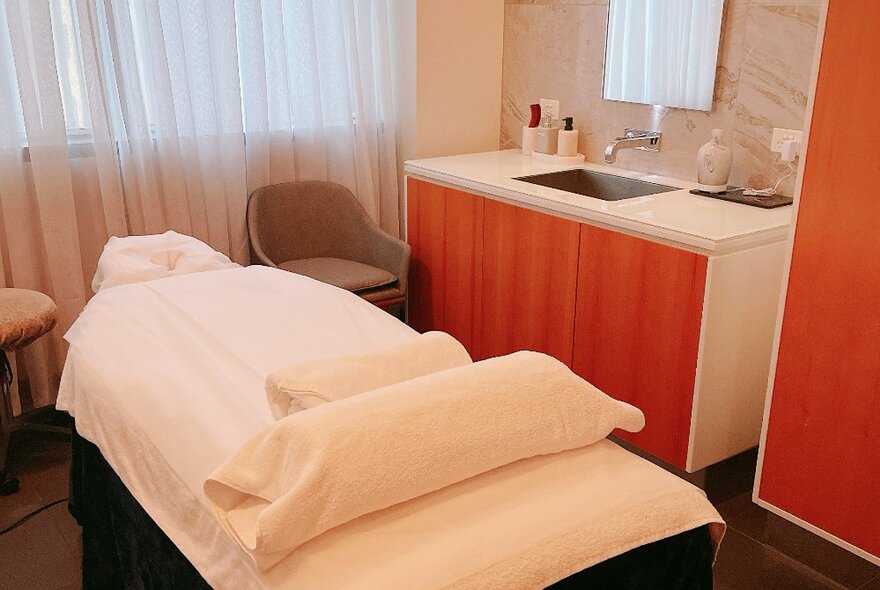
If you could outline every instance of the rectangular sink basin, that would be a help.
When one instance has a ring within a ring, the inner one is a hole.
[[[679,188],[582,169],[572,169],[558,172],[540,174],[515,178],[516,180],[587,196],[607,201],[615,201],[673,191],[680,190]]]

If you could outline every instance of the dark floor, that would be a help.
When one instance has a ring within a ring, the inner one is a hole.
[[[751,502],[751,490],[756,454],[750,451],[713,467],[696,478],[729,525],[715,567],[715,588],[719,590],[784,590],[843,589],[880,590],[880,568],[769,513]],[[21,526],[0,537],[0,587],[4,590],[67,590],[80,588],[80,560],[81,554],[79,528],[67,512],[65,502],[41,513]],[[0,531],[40,505],[68,496],[68,479],[69,445],[62,442],[29,441],[18,447],[11,467],[21,478],[21,492],[9,497],[0,497]]]
[[[0,537],[0,590],[71,590],[81,588],[81,554],[80,529],[68,512],[66,503],[62,502],[42,512],[25,523]],[[21,490],[16,494],[0,498],[0,531],[4,529],[24,516],[43,505],[68,496],[70,446],[68,442],[34,440],[23,441],[14,448],[9,467],[11,472],[21,480]]]
[[[853,554],[757,506],[751,499],[757,451],[750,451],[709,468],[701,485],[728,525],[715,566],[715,590],[778,589],[812,590],[817,589],[843,589],[880,590],[880,568]]]

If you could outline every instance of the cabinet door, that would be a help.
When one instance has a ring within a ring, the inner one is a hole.
[[[430,183],[408,178],[407,237],[412,249],[409,291],[409,324],[418,331],[443,330],[454,336],[473,354],[474,319],[479,305],[479,278],[482,236],[483,198]]]
[[[577,268],[579,224],[549,215],[487,199],[484,204],[483,260],[482,277],[482,308],[478,326],[477,357],[482,358],[501,355],[523,349],[547,353],[570,365],[572,357]]]
[[[875,150],[851,149],[863,141],[865,129],[876,129],[880,123],[877,101],[880,85],[875,65],[880,59],[880,38],[877,34],[880,4],[867,2],[830,2],[800,199],[775,375],[763,449],[757,498],[783,511],[783,516],[796,517],[871,556],[880,565],[880,312],[880,202],[877,189],[880,173]]]
[[[584,224],[581,229],[576,326],[573,369],[580,375],[611,396],[639,407],[645,413],[646,425],[641,433],[615,433],[683,470],[686,462],[708,258],[700,255]]]

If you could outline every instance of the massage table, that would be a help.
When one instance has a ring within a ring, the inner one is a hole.
[[[305,588],[712,588],[712,563],[724,524],[708,502],[699,509],[676,515],[679,495],[696,493],[691,485],[607,440],[574,451],[522,461],[345,524],[308,542],[270,570],[261,573],[223,530],[206,503],[202,489],[205,479],[249,439],[274,422],[263,390],[266,375],[297,360],[342,357],[404,343],[418,336],[408,326],[350,293],[296,274],[256,266],[195,273],[109,288],[94,297],[66,336],[70,346],[56,406],[75,417],[70,509],[83,529],[83,588],[214,588],[283,590]],[[602,531],[617,530],[621,521],[629,522],[627,531],[610,537]]]

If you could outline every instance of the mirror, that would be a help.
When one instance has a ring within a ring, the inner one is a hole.
[[[724,0],[610,0],[605,62],[604,99],[709,111],[712,107]]]

